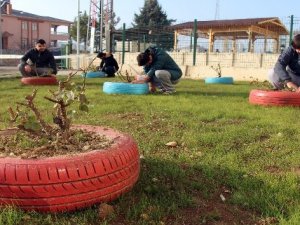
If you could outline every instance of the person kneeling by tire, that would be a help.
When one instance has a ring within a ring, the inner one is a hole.
[[[299,62],[300,54],[300,34],[298,34],[293,37],[292,44],[287,49],[282,52],[277,61],[274,67],[275,68],[271,70],[269,74],[269,80],[270,82],[273,86],[275,90],[281,90],[285,88],[286,87],[291,90],[296,92],[300,92],[300,60]]]
[[[41,39],[39,39],[36,43],[35,48],[31,49],[27,52],[25,54],[21,59],[21,61],[19,65],[18,66],[19,70],[23,77],[40,76],[53,76],[57,74],[57,69],[55,60],[53,54],[46,48],[46,44],[45,40]]]
[[[107,74],[107,77],[115,77],[115,71],[116,73],[119,69],[119,68],[118,64],[113,55],[114,54],[108,53],[99,52],[97,56],[97,57],[101,59],[100,68],[99,66],[100,71],[102,71]]]
[[[165,94],[171,94],[175,92],[175,86],[179,81],[182,75],[182,71],[176,63],[167,52],[162,49],[155,47],[150,47],[144,51],[146,52],[140,53],[137,57],[137,61],[139,66],[143,66],[144,71],[146,75],[145,75],[144,79],[140,79],[139,75],[132,83],[143,83],[150,82],[150,91],[155,92],[158,88],[160,93]]]

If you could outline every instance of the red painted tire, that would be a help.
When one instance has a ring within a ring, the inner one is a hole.
[[[58,82],[56,76],[51,76],[47,77],[24,77],[21,79],[21,83],[27,85],[56,85]]]
[[[250,93],[249,98],[249,102],[252,104],[262,105],[279,106],[300,106],[300,93],[293,92],[287,91],[281,91],[261,90],[252,90]]]
[[[75,126],[75,128],[79,128],[98,133],[114,140],[114,142],[109,148],[90,151],[90,152],[73,155],[61,156],[38,159],[0,158],[0,205],[14,205],[25,210],[33,210],[41,212],[60,212],[71,211],[93,205],[93,204],[112,201],[124,193],[130,190],[136,182],[139,176],[140,166],[139,155],[137,145],[131,136],[119,132],[111,129],[93,126]]]

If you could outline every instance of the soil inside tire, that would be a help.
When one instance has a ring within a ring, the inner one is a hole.
[[[73,129],[70,131],[71,133],[69,140],[65,140],[62,142],[58,142],[52,137],[48,137],[46,138],[39,135],[34,135],[20,130],[16,128],[11,128],[13,129],[0,130],[0,158],[7,157],[32,158],[42,158],[56,156],[61,156],[80,153],[89,151],[97,149],[104,149],[110,146],[113,142],[113,140],[109,140],[103,135],[79,129]]]

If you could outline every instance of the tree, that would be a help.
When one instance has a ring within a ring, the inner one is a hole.
[[[83,15],[80,16],[80,36],[79,38],[80,42],[84,42],[86,45],[87,40],[86,37],[88,25],[88,16],[86,11],[84,11]],[[75,40],[77,40],[77,24],[78,18],[76,17],[72,26],[71,27],[71,37]]]
[[[132,25],[136,28],[142,28],[146,27],[151,28],[149,27],[160,28],[165,26],[169,26],[173,23],[177,20],[172,19],[168,19],[167,16],[166,12],[163,11],[157,0],[145,0],[144,6],[140,11],[140,15],[139,15],[135,13],[134,16],[134,22]]]
[[[166,12],[162,10],[162,8],[159,4],[157,0],[145,0],[144,7],[140,10],[140,14],[134,14],[134,23],[132,23],[133,27],[139,29],[144,30],[148,30],[147,37],[147,41],[158,46],[163,48],[169,51],[173,46],[174,36],[172,31],[167,29],[172,23],[177,20],[172,19],[168,19]]]
[[[91,27],[89,25],[88,27],[89,17],[89,16],[85,10],[83,14],[83,15],[80,16],[80,39],[79,37],[80,42],[84,42],[84,45],[87,46],[87,42],[88,44],[90,40],[87,40],[87,29]],[[77,40],[77,17],[76,17],[72,26],[71,27],[71,37],[75,40]],[[100,25],[100,21],[96,20],[96,36],[95,43],[96,48],[98,47],[99,43],[99,37]],[[113,13],[112,18],[112,20],[111,29],[114,30],[114,27],[119,23],[120,19],[119,17],[116,17],[115,13]],[[105,22],[103,19],[103,35],[105,32]],[[107,17],[106,16],[106,12],[104,12],[103,18]],[[97,16],[100,18],[100,15]],[[90,31],[89,29],[89,33],[90,35]]]

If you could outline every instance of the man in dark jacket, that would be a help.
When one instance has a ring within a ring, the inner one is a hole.
[[[119,67],[117,62],[111,53],[107,53],[99,52],[97,56],[97,57],[101,59],[100,68],[100,70],[107,74],[107,77],[114,77],[116,72],[119,70]]]
[[[46,47],[46,43],[43,39],[39,39],[36,43],[35,48],[34,48],[30,50],[21,58],[21,62],[18,66],[19,70],[24,77],[29,76],[45,76],[56,75],[57,73],[57,69],[55,60],[53,55]]]
[[[138,65],[143,67],[146,74],[145,79],[132,81],[135,83],[150,82],[150,89],[153,93],[157,87],[161,93],[170,94],[176,91],[174,85],[178,83],[182,75],[182,71],[169,54],[168,54],[163,50],[159,48],[155,47],[149,47],[144,53],[140,53],[137,57]]]
[[[293,91],[300,92],[300,38],[300,34],[298,34],[293,37],[292,44],[287,49],[282,52],[277,61],[274,67],[274,70],[271,71],[269,75],[269,79],[274,88],[279,90],[284,88],[285,86]]]

